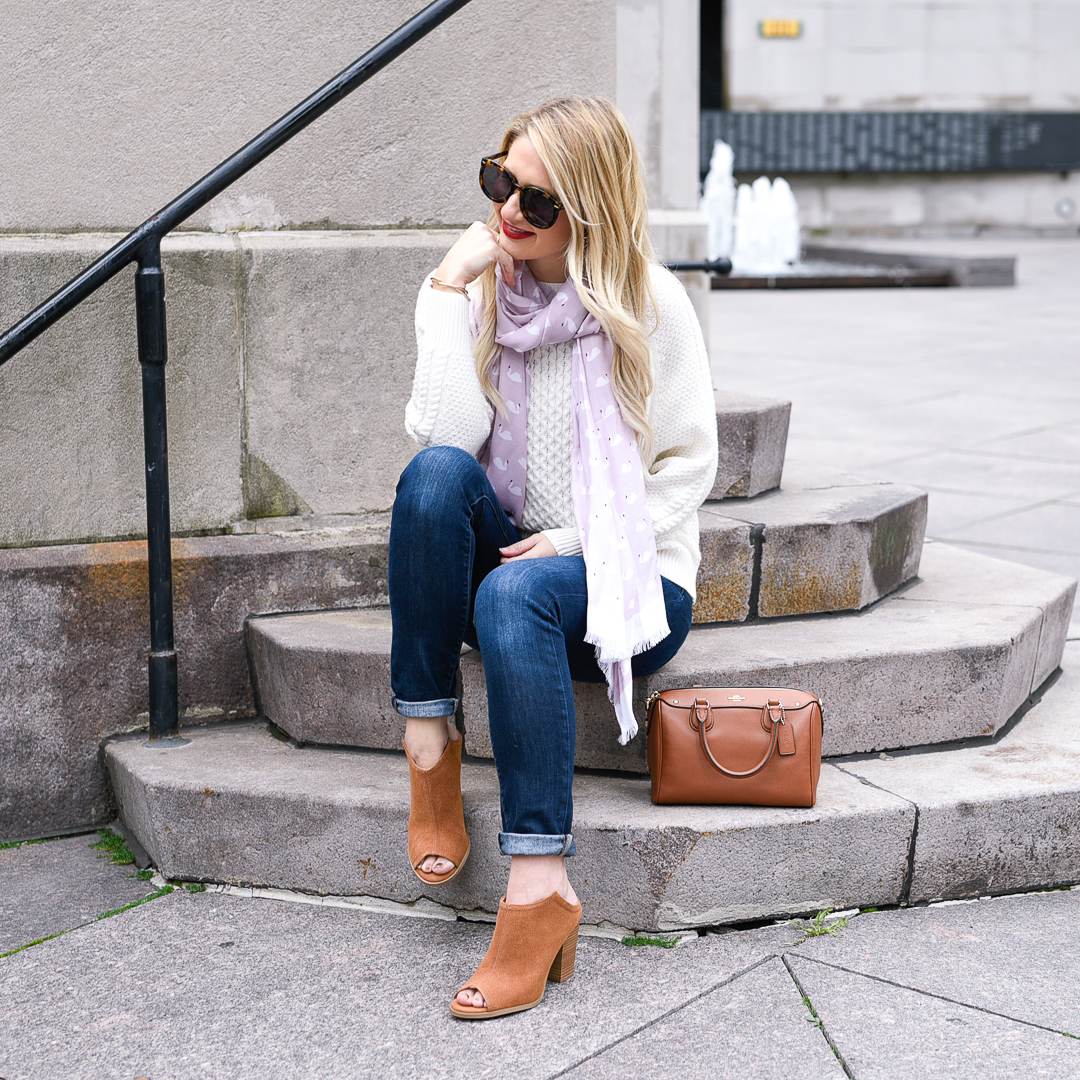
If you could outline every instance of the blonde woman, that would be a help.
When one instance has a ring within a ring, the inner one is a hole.
[[[463,641],[482,652],[502,812],[501,851],[512,860],[488,956],[450,1004],[458,1018],[487,1018],[534,1007],[542,998],[546,980],[563,981],[572,974],[582,909],[566,871],[565,857],[574,855],[572,788],[575,736],[574,680],[607,681],[622,743],[635,735],[631,677],[655,671],[674,657],[690,627],[699,554],[696,512],[714,481],[717,453],[711,382],[701,331],[683,286],[651,258],[642,165],[623,116],[605,100],[564,98],[549,102],[514,119],[495,154],[481,162],[481,188],[494,205],[489,221],[471,225],[421,287],[416,312],[418,359],[405,427],[423,449],[401,476],[393,511],[389,566],[394,706],[406,719],[405,742],[412,780],[408,854],[417,877],[433,887],[454,879],[469,856],[460,789],[461,739],[455,725],[458,659]]]

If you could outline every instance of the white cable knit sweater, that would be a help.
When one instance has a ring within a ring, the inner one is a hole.
[[[645,462],[645,493],[656,540],[659,572],[696,597],[695,583],[700,557],[697,511],[714,483],[717,461],[717,433],[710,371],[702,335],[693,307],[681,283],[665,269],[655,265],[651,272],[659,325],[650,342],[654,389],[648,401],[648,415],[655,435],[650,460]],[[459,294],[430,288],[430,275],[421,286],[416,307],[417,365],[404,423],[410,436],[421,445],[451,445],[477,455],[492,429],[493,409],[483,393],[475,370],[469,326],[469,303]],[[572,402],[572,342],[539,347],[526,355],[530,368],[530,401],[527,425],[527,481],[521,532],[543,531],[560,555],[581,554],[581,542],[575,522],[571,492]]]

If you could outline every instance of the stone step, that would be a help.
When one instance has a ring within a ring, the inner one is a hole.
[[[779,917],[822,909],[886,905],[1052,886],[1080,880],[1080,729],[1074,721],[1080,702],[1080,647],[1072,644],[1072,665],[1020,723],[997,744],[873,760],[823,764],[816,807],[810,810],[745,807],[653,806],[645,780],[580,774],[575,779],[575,835],[578,853],[570,867],[588,922],[661,930]],[[411,873],[407,857],[408,772],[403,754],[295,747],[252,723],[185,730],[189,745],[169,749],[146,745],[144,735],[110,741],[104,752],[124,821],[168,878],[287,888],[322,894],[378,897],[406,903],[425,897],[466,912],[495,912],[505,885],[507,860],[497,850],[498,785],[491,765],[467,764],[463,769],[464,805],[473,853],[459,876],[442,888],[427,887]]]
[[[926,523],[926,494],[915,487],[889,482],[877,482],[835,470],[816,467],[790,470],[785,487],[746,499],[704,502],[698,516],[702,561],[698,572],[695,623],[741,621],[758,616],[769,617],[864,608],[917,575]],[[367,540],[378,536],[385,550],[389,535],[389,515],[368,515],[363,518],[321,515],[267,519],[250,525],[254,532],[289,535],[350,536],[360,520]]]
[[[784,487],[743,501],[706,501],[698,515],[702,561],[698,574],[694,621],[701,623],[861,609],[889,594],[918,573],[926,522],[927,498],[924,492],[907,485],[875,481],[819,467],[790,469]]]
[[[653,690],[694,684],[788,686],[816,692],[823,701],[825,721],[823,752],[831,756],[948,742],[997,732],[1060,663],[1076,585],[1074,580],[941,544],[926,545],[921,578],[901,593],[857,614],[830,615],[695,628],[674,660],[658,673],[635,681],[638,720],[644,717],[644,700]],[[299,742],[393,749],[400,745],[402,721],[390,705],[389,658],[391,634],[388,611],[367,609],[251,619],[247,631],[260,712]],[[613,712],[602,685],[576,683],[578,766],[645,773],[644,737],[619,747]],[[486,718],[486,691],[479,654],[467,649],[462,657],[463,714],[468,752],[475,757],[491,757]]]
[[[110,811],[107,781],[99,753],[101,738],[136,725],[146,706],[145,630],[147,617],[145,542],[0,549],[0,609],[16,620],[9,645],[0,649],[0,714],[16,726],[0,754],[9,765],[14,797],[0,803],[0,836],[34,836],[76,823],[103,820]],[[251,615],[386,605],[389,514],[299,515],[233,523],[234,534],[173,539],[181,721],[194,723],[253,714],[244,622]],[[913,489],[867,483],[821,471],[803,476],[792,470],[784,491],[706,505],[700,515],[704,568],[699,578],[698,621],[744,620],[757,610],[770,613],[805,609],[807,596],[829,607],[868,603],[893,582],[916,573],[923,518],[922,495]],[[906,514],[912,506],[904,556],[889,563],[880,535],[896,535],[887,525]],[[66,748],[64,755],[52,751],[58,738]]]
[[[715,390],[714,395],[717,419],[719,454],[716,482],[708,498],[751,497],[779,486],[784,464],[791,406],[790,401],[775,400]]]

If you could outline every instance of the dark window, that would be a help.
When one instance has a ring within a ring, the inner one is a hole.
[[[700,108],[717,110],[727,108],[727,97],[725,83],[723,37],[724,6],[722,0],[701,0],[700,11]]]

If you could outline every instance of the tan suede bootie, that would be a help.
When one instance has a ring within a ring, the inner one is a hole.
[[[405,750],[409,764],[411,799],[408,833],[409,858],[416,876],[427,885],[441,885],[451,880],[460,872],[472,848],[465,829],[461,788],[461,759],[463,739],[449,739],[439,760],[430,768],[424,769],[417,766],[406,745]],[[418,868],[430,856],[443,858],[456,864],[449,873],[439,875],[424,872]]]
[[[574,973],[578,932],[582,911],[581,904],[571,905],[556,892],[543,900],[525,905],[510,905],[502,898],[492,941],[486,956],[472,978],[461,989],[478,990],[487,1004],[482,1008],[459,1004],[455,997],[450,1006],[452,1014],[463,1019],[486,1019],[533,1008],[541,1002],[547,981],[564,982]]]

